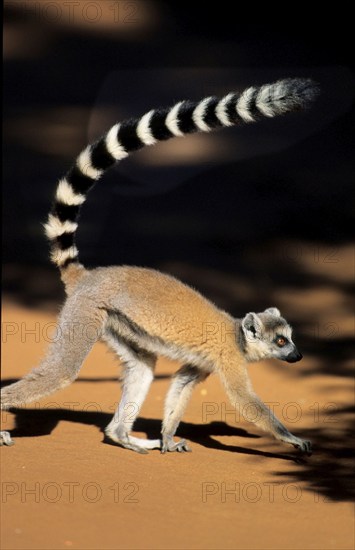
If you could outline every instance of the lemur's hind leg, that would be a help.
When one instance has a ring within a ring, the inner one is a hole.
[[[166,398],[165,405],[164,418],[162,428],[162,452],[173,451],[183,452],[191,450],[184,439],[175,442],[173,438],[186,408],[194,387],[201,381],[205,379],[208,375],[196,367],[189,365],[184,365],[175,374]]]
[[[40,399],[53,393],[58,390],[67,386],[77,377],[83,362],[93,345],[101,336],[107,317],[107,312],[97,307],[93,307],[92,301],[82,296],[71,295],[67,300],[59,317],[56,331],[46,355],[39,366],[18,381],[5,387],[1,391],[1,408],[6,410],[12,407],[18,407]],[[0,443],[8,445],[12,442],[8,432],[0,432]]]
[[[154,376],[154,370],[156,362],[156,358],[154,355],[142,350],[135,350],[128,344],[114,336],[108,337],[105,336],[105,340],[119,355],[123,363],[124,371],[122,389],[122,397],[115,413],[111,421],[105,430],[106,435],[112,440],[126,448],[143,454],[148,452],[147,449],[161,448],[161,439],[147,440],[131,436],[130,433],[149,389]]]
[[[7,431],[0,431],[0,446],[5,445],[10,446],[14,444],[14,442],[11,437],[10,433]]]

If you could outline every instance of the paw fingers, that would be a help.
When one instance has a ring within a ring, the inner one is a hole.
[[[163,443],[162,450],[161,448],[161,453],[172,452],[191,452],[190,448],[187,444],[185,439],[183,439],[176,443],[172,441],[166,442],[168,443]]]
[[[311,456],[312,454],[312,445],[310,441],[306,440],[301,440],[300,443],[293,444],[295,445],[293,446],[302,452],[302,453],[308,455],[306,456]]]

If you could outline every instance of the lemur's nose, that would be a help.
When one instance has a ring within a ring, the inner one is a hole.
[[[296,349],[287,355],[286,361],[292,363],[300,361],[303,357],[303,355]]]

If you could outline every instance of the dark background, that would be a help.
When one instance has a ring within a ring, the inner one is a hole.
[[[339,246],[350,241],[352,234],[351,215],[352,205],[354,112],[351,108],[354,85],[345,15],[323,14],[323,23],[299,13],[279,24],[250,20],[251,11],[236,19],[228,13],[227,4],[208,8],[181,2],[100,2],[75,4],[72,11],[61,2],[27,2],[5,2],[4,158],[3,251],[5,292],[32,305],[43,304],[52,298],[59,301],[63,294],[56,270],[49,265],[47,244],[42,229],[58,178],[64,174],[79,151],[121,117],[141,115],[153,106],[169,105],[183,98],[198,99],[209,93],[219,94],[288,76],[310,76],[321,83],[322,94],[312,111],[211,134],[200,143],[195,136],[181,151],[180,139],[169,143],[168,162],[163,144],[155,149],[153,166],[149,160],[152,151],[145,150],[112,170],[91,193],[83,209],[78,241],[82,261],[89,266],[129,263],[164,269],[185,279],[239,316],[249,307],[261,308],[270,303],[270,287],[288,284],[307,285],[312,283],[289,258],[297,260],[299,241]],[[238,276],[260,290],[244,301],[242,292],[234,301],[216,275]],[[281,242],[286,252],[275,257]]]

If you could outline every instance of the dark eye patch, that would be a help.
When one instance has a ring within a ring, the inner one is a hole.
[[[284,336],[280,335],[277,335],[274,341],[278,347],[283,347],[288,343],[288,339]]]

